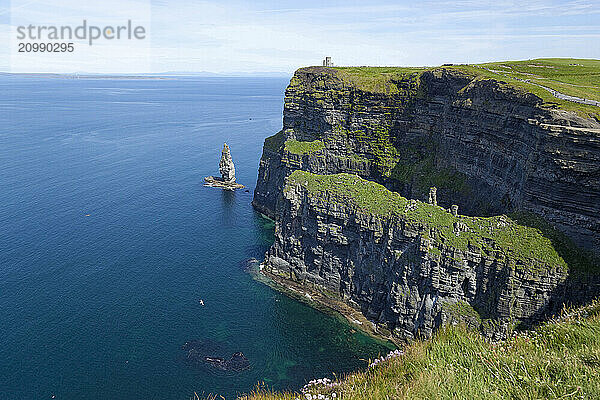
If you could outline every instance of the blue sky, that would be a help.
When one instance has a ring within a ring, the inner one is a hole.
[[[209,71],[225,73],[249,72],[288,73],[301,66],[318,64],[325,55],[332,56],[335,63],[341,65],[438,65],[442,63],[471,63],[498,60],[552,57],[600,58],[600,1],[549,1],[545,0],[519,1],[475,1],[467,0],[445,1],[287,1],[243,1],[123,0],[118,2],[122,18],[138,19],[148,24],[147,57],[142,66],[145,72],[182,71]],[[0,30],[10,36],[4,43],[15,40],[11,37],[15,21],[58,21],[69,16],[73,22],[85,18],[92,21],[99,11],[90,5],[106,5],[110,2],[84,2],[80,0],[0,0]],[[51,60],[31,61],[32,68],[45,68],[46,72],[101,71],[115,72],[115,63],[100,63],[55,57]],[[131,51],[121,45],[122,49],[106,48],[112,59],[126,60]],[[0,48],[0,57],[9,60],[13,49]],[[16,63],[12,62],[7,66],[0,65],[0,69],[9,70]],[[19,18],[11,18],[11,14],[19,14]]]

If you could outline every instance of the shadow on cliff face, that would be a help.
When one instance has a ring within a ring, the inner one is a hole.
[[[538,274],[531,271],[525,272],[505,263],[496,261],[491,264],[481,261],[474,261],[470,266],[475,273],[470,276],[465,276],[459,281],[462,301],[457,302],[454,307],[462,304],[464,309],[456,311],[458,320],[481,330],[485,336],[498,339],[510,333],[513,328],[522,329],[529,329],[553,316],[559,315],[564,308],[584,305],[600,295],[600,264],[598,258],[590,252],[577,247],[569,237],[553,227],[535,214],[522,213],[510,216],[520,224],[539,230],[544,237],[548,238],[560,257],[565,261],[568,267],[567,273],[553,270]],[[437,314],[435,321],[435,328],[441,326],[451,313]],[[423,295],[427,294],[427,289],[423,288]],[[435,296],[444,294],[437,292]],[[424,325],[418,321],[416,325]]]
[[[574,241],[537,215],[529,212],[520,212],[509,215],[520,224],[538,229],[543,235],[551,241],[553,247],[568,266],[568,275],[565,281],[558,285],[553,291],[547,304],[536,311],[530,318],[533,323],[544,320],[553,315],[557,315],[567,306],[581,306],[596,297],[600,296],[600,257],[588,250],[583,249],[577,246]]]
[[[594,299],[600,296],[600,275],[592,273],[588,271],[580,271],[569,274],[565,281],[555,287],[550,296],[546,304],[534,311],[527,319],[520,322],[514,327],[519,330],[524,329],[531,329],[538,325],[542,324],[550,318],[560,316],[563,311],[570,309],[574,307],[579,307],[587,304]]]
[[[587,250],[578,247],[568,236],[557,229],[538,215],[528,212],[516,212],[509,216],[520,224],[537,229],[542,233],[542,235],[550,240],[554,248],[567,264],[569,268],[569,275],[586,276],[594,276],[600,275],[600,257]]]
[[[267,217],[256,211],[254,211],[252,218],[252,228],[254,233],[253,240],[247,242],[244,247],[245,251],[244,253],[250,257],[255,258],[260,260],[264,260],[267,251],[275,241],[275,222]]]
[[[461,214],[473,216],[492,216],[504,213],[514,208],[509,194],[492,187],[479,178],[467,175],[458,171],[443,160],[452,159],[452,155],[443,153],[443,146],[435,139],[425,136],[410,138],[397,132],[398,137],[394,139],[393,144],[398,156],[398,162],[391,168],[389,178],[378,179],[374,176],[374,180],[386,186],[389,190],[396,191],[406,198],[427,201],[430,188],[436,186],[438,195],[438,205],[448,208],[453,204],[459,205]]]

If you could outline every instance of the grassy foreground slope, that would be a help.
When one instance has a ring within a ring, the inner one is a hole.
[[[505,399],[554,399],[563,398],[586,399],[600,399],[600,301],[596,300],[589,305],[567,313],[560,319],[546,323],[535,330],[518,334],[505,341],[497,343],[488,343],[477,333],[460,326],[449,326],[439,331],[431,340],[413,343],[404,349],[404,355],[394,357],[366,370],[342,378],[335,382],[318,382],[306,387],[302,393],[276,393],[261,389],[241,398],[246,400],[307,399]]]
[[[394,85],[394,81],[410,79],[416,80],[420,74],[425,71],[440,68],[446,68],[460,71],[472,75],[478,79],[494,79],[505,82],[517,88],[523,89],[536,95],[542,99],[546,106],[555,107],[576,112],[583,116],[600,118],[600,107],[559,99],[539,85],[558,91],[563,94],[591,100],[600,101],[600,60],[586,59],[554,58],[517,61],[509,61],[478,64],[453,65],[449,66],[416,68],[404,67],[334,67],[341,78],[364,90],[379,92],[394,93],[402,89]]]

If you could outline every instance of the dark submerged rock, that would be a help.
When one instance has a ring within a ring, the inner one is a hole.
[[[214,367],[222,370],[227,371],[240,372],[244,370],[249,369],[250,365],[249,361],[242,352],[237,352],[232,355],[230,359],[226,359],[219,357],[211,357],[209,356],[205,357],[205,361]]]
[[[250,362],[242,352],[236,352],[228,359],[215,355],[224,352],[223,348],[219,343],[208,340],[192,340],[185,343],[181,349],[185,351],[184,360],[188,365],[196,368],[209,367],[228,372],[240,372],[250,368]]]

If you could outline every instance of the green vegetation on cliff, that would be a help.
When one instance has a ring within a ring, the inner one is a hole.
[[[301,155],[305,154],[309,154],[320,150],[324,148],[324,144],[322,140],[306,141],[299,141],[290,139],[285,142],[285,150],[291,153]]]
[[[313,399],[423,399],[547,399],[571,398],[584,399],[600,398],[600,301],[594,301],[590,305],[570,312],[561,319],[544,324],[535,330],[518,334],[505,341],[494,343],[487,342],[476,332],[459,325],[442,328],[431,340],[413,343],[404,349],[404,355],[394,357],[364,371],[346,376],[333,383],[311,385],[307,391]],[[241,397],[247,400],[306,399],[305,395],[258,390],[254,393]]]
[[[516,212],[509,215],[517,223],[538,229],[551,241],[552,245],[566,262],[572,271],[576,271],[586,273],[600,274],[600,259],[590,251],[579,248],[570,237],[557,229],[542,218],[535,214],[527,212]]]
[[[448,190],[457,193],[464,194],[468,194],[472,191],[468,184],[466,175],[451,168],[442,168],[436,165],[435,157],[438,152],[437,144],[432,138],[425,136],[415,143],[398,147],[397,154],[397,161],[390,173],[390,177],[401,183],[412,183],[416,189],[422,192],[427,192],[431,186]]]
[[[420,74],[427,69],[423,68],[399,67],[333,67],[337,72],[336,76],[346,83],[365,91],[378,93],[393,94],[398,94],[408,96],[413,96],[419,94],[420,84]]]
[[[478,65],[497,74],[531,81],[556,90],[569,95],[600,101],[600,60],[578,59],[540,59],[520,61],[500,62],[482,64]]]
[[[455,303],[445,302],[442,303],[442,307],[446,313],[450,316],[453,321],[460,322],[465,322],[469,324],[477,330],[482,322],[480,314],[467,302],[463,300],[461,300]]]
[[[510,61],[479,64],[453,65],[438,67],[336,67],[328,69],[335,72],[335,76],[345,83],[363,91],[389,94],[401,94],[405,96],[416,96],[425,94],[419,79],[423,72],[442,69],[460,72],[478,79],[492,79],[506,83],[511,87],[531,93],[541,98],[545,106],[556,107],[576,112],[583,116],[600,118],[600,107],[557,98],[543,87],[558,91],[563,94],[590,100],[600,101],[600,60],[558,58]]]
[[[390,129],[383,126],[370,126],[368,132],[360,130],[350,131],[339,125],[333,128],[332,134],[336,137],[354,138],[362,148],[366,150],[370,157],[368,159],[373,168],[382,176],[389,177],[395,164],[398,162],[398,152],[392,143],[392,139],[390,133]]]
[[[284,190],[290,190],[291,186],[297,184],[302,186],[308,190],[311,194],[334,201],[349,205],[353,204],[357,206],[363,211],[380,216],[390,215],[392,213],[401,213],[409,200],[402,197],[398,194],[390,191],[383,186],[373,182],[365,180],[355,175],[345,173],[330,175],[318,175],[303,171],[295,170],[288,178],[288,182]]]
[[[511,61],[469,65],[459,65],[449,67],[475,76],[479,79],[493,79],[507,83],[512,86],[534,94],[542,99],[546,106],[555,106],[569,111],[573,111],[583,116],[593,116],[600,119],[600,107],[557,98],[544,87],[554,90],[566,95],[591,100],[600,101],[600,60],[578,59],[566,59],[555,58],[551,59],[538,59],[518,61]]]
[[[461,250],[477,250],[487,254],[493,254],[499,262],[505,262],[510,265],[535,271],[541,268],[567,268],[567,264],[554,248],[550,239],[544,236],[539,229],[518,224],[513,220],[505,216],[497,216],[486,218],[480,217],[456,216],[441,207],[414,200],[409,200],[377,183],[365,180],[357,176],[345,173],[332,175],[318,175],[296,169],[289,177],[284,191],[289,191],[295,184],[304,187],[314,198],[321,199],[330,203],[336,202],[361,212],[385,218],[396,217],[416,227],[422,232],[423,236],[433,240],[435,248],[455,248]],[[438,251],[431,254],[441,256]]]
[[[437,166],[435,161],[436,149],[436,144],[433,139],[424,137],[416,144],[398,146],[393,143],[394,138],[388,126],[369,126],[368,131],[362,130],[349,130],[338,124],[332,129],[330,141],[340,139],[347,140],[351,138],[356,141],[360,149],[369,156],[362,156],[361,160],[368,161],[373,171],[377,172],[381,177],[390,178],[400,183],[412,184],[414,189],[425,192],[432,186],[456,193],[465,194],[470,193],[471,189],[467,181],[467,176],[451,168],[444,168]]]

